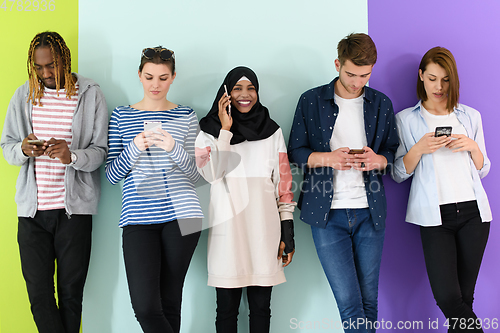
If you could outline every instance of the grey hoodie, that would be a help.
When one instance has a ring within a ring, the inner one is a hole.
[[[66,168],[65,179],[65,207],[67,215],[78,214],[96,214],[100,195],[100,177],[99,166],[105,161],[107,153],[108,112],[104,96],[97,83],[92,80],[73,73],[78,78],[79,92],[77,106],[73,118],[71,151],[77,155],[77,160],[75,164]],[[28,81],[17,89],[9,104],[0,143],[5,159],[9,164],[21,166],[16,186],[15,200],[17,204],[18,216],[27,217],[34,217],[37,210],[37,187],[35,179],[34,158],[24,155],[21,148],[22,142],[32,131],[32,102],[28,101],[29,85]]]

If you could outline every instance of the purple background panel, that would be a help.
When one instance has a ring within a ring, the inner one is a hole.
[[[484,0],[477,2],[462,0],[422,0],[418,1],[378,0],[369,2],[369,33],[376,43],[378,51],[378,61],[374,68],[370,86],[387,94],[393,102],[396,113],[417,103],[416,83],[420,59],[428,49],[437,46],[447,47],[456,57],[461,87],[460,102],[481,111],[488,155],[492,163],[490,173],[483,181],[493,213],[490,236],[476,287],[474,309],[479,318],[499,321],[500,317],[500,226],[496,220],[500,215],[499,202],[500,192],[499,188],[500,178],[499,172],[500,154],[496,146],[500,139],[500,111],[497,106],[498,78],[500,71],[500,18],[500,2],[496,0]],[[424,326],[423,330],[412,330],[416,332],[435,331],[429,329],[429,321],[439,320],[440,332],[446,331],[443,327],[444,317],[435,303],[427,277],[422,251],[418,226],[404,222],[410,181],[398,185],[387,176],[385,182],[388,200],[387,230],[380,277],[379,320],[391,321],[394,326],[399,321],[422,321]],[[484,331],[493,332],[498,330],[491,329]],[[379,332],[390,331],[381,328]]]

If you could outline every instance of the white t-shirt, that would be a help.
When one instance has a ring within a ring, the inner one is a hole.
[[[470,162],[470,156],[469,152],[455,152],[451,149],[443,147],[432,153],[439,200],[440,205],[445,204],[476,200],[473,184]],[[435,115],[430,113],[422,106],[422,113],[430,131],[434,132],[436,127],[441,126],[452,126],[452,134],[467,134],[464,127],[457,118],[455,112],[452,112],[447,115]]]
[[[363,109],[364,93],[361,96],[353,99],[345,99],[335,94],[334,100],[339,108],[339,113],[335,123],[330,142],[330,147],[332,151],[342,147],[348,147],[351,149],[360,149],[367,145],[367,141],[365,131]],[[358,171],[354,169],[348,170],[334,170],[333,186],[334,192],[331,209],[351,208],[367,208],[368,204],[362,171]]]

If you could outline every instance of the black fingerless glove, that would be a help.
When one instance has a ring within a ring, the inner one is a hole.
[[[294,229],[293,220],[285,220],[281,221],[281,239],[285,244],[285,252],[286,254],[290,253],[294,250],[295,246],[294,237]]]

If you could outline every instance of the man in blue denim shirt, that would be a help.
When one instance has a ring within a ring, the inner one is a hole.
[[[385,193],[381,178],[388,166],[392,165],[398,144],[398,137],[392,104],[389,98],[380,92],[365,86],[369,79],[377,57],[376,46],[367,34],[351,34],[338,43],[338,58],[334,61],[339,76],[330,83],[307,91],[300,97],[293,122],[288,147],[290,161],[304,171],[304,179],[298,204],[301,211],[300,219],[311,225],[312,233],[318,255],[337,302],[345,332],[374,332],[377,318],[378,279],[385,231],[385,220],[387,212]]]

